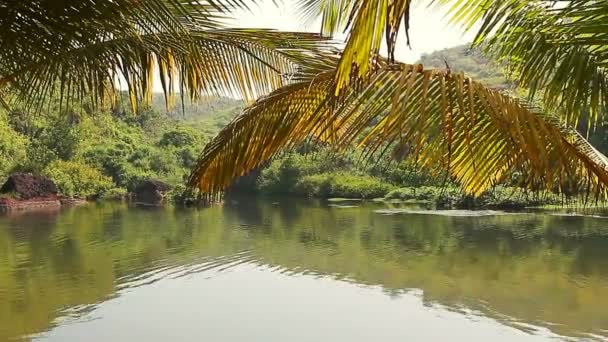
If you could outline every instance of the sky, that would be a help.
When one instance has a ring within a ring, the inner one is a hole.
[[[444,12],[434,7],[430,8],[424,5],[413,6],[411,17],[410,32],[412,50],[407,46],[404,33],[400,33],[400,39],[397,45],[396,57],[399,61],[412,63],[417,61],[422,54],[471,42],[473,38],[473,33],[463,34],[462,30],[457,26],[449,24]],[[319,32],[319,24],[306,27],[297,14],[294,0],[282,0],[278,6],[270,0],[266,0],[259,3],[258,8],[252,8],[251,12],[241,11],[235,14],[235,21],[230,24],[239,27],[260,28],[269,28],[281,30]]]

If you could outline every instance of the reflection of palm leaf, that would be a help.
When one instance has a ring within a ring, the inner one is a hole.
[[[423,70],[421,65],[385,65],[372,76],[361,91],[344,93],[342,105],[333,104],[331,93],[335,72],[327,71],[316,78],[281,89],[260,100],[228,126],[207,146],[190,178],[189,185],[207,193],[217,193],[226,188],[234,178],[245,174],[270,158],[281,149],[314,136],[344,148],[356,142],[369,153],[381,153],[390,149],[401,149],[405,146],[430,169],[439,168],[446,170],[471,194],[479,194],[515,172],[523,172],[527,186],[543,186],[550,189],[586,185],[594,189],[598,195],[605,196],[608,182],[608,164],[605,157],[593,149],[578,133],[559,124],[558,120],[495,90],[490,89],[461,75],[439,70]]]

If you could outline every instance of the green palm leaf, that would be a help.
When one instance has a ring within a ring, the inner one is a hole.
[[[139,102],[151,98],[156,73],[160,76],[161,86],[170,101],[176,93],[195,99],[203,94],[218,94],[245,98],[251,100],[298,79],[316,74],[316,68],[324,63],[320,55],[332,55],[328,41],[314,34],[282,32],[267,30],[225,29],[219,21],[226,11],[248,5],[242,0],[193,2],[182,0],[105,0],[101,1],[70,1],[55,3],[47,1],[17,2],[8,1],[2,9],[6,15],[0,19],[0,26],[7,28],[0,36],[0,40],[9,47],[0,52],[0,85],[10,85],[9,105],[18,104],[28,110],[37,110],[48,98],[58,94],[62,102],[89,97],[94,104],[115,97],[118,81],[129,91],[134,110]]]
[[[608,106],[608,27],[605,23],[608,18],[608,5],[607,1],[581,0],[559,2],[543,0],[530,1],[516,0],[501,1],[491,0],[439,0],[452,6],[451,11],[453,21],[463,23],[466,28],[471,28],[477,21],[482,23],[475,41],[476,45],[483,47],[488,54],[499,60],[503,61],[522,86],[530,90],[531,96],[539,94],[544,101],[544,106],[556,112],[571,125],[575,125],[582,116],[588,114],[593,124],[605,118]]]

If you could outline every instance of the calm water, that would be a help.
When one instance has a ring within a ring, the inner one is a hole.
[[[54,212],[40,212],[0,217],[0,340],[85,341],[479,341],[608,340],[608,219],[535,214],[465,217],[382,211],[386,206],[369,204],[358,207],[337,207],[324,204],[287,201],[281,204],[247,199],[205,209],[139,209],[120,204],[93,205]]]

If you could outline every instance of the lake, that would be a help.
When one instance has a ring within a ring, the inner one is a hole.
[[[0,216],[0,340],[63,341],[503,341],[608,340],[608,218],[540,213],[513,214],[452,212],[399,211],[387,204],[350,202],[346,205],[286,199],[276,202],[241,197],[207,209],[139,208],[117,203],[91,204],[83,207]]]

